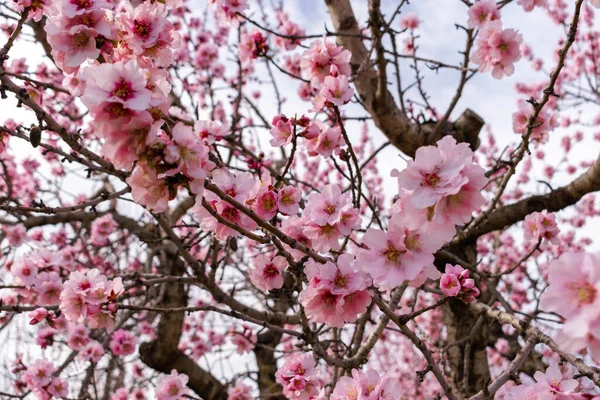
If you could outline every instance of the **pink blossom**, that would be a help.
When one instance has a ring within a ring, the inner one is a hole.
[[[115,231],[118,225],[114,220],[111,214],[107,214],[97,219],[92,223],[91,232],[91,242],[96,246],[102,247],[108,245],[108,236]]]
[[[404,225],[400,216],[394,215],[390,221],[388,232],[372,228],[367,229],[362,241],[365,248],[360,251],[358,255],[359,264],[363,266],[363,270],[372,276],[375,285],[383,289],[391,289],[406,280],[411,280],[416,278],[420,272],[433,262],[433,251],[437,250],[437,245],[427,240],[419,230],[410,230]]]
[[[34,325],[39,323],[44,320],[45,320],[48,315],[48,310],[45,308],[37,308],[28,315],[31,320],[29,324]]]
[[[86,90],[81,98],[82,102],[89,108],[92,115],[97,115],[102,111],[106,111],[108,107],[120,106],[124,109],[128,109],[136,111],[142,111],[149,108],[152,92],[146,88],[146,77],[145,72],[133,59],[126,62],[122,61],[91,66],[87,68],[84,77],[86,84]]]
[[[253,207],[256,213],[262,218],[266,220],[270,220],[276,215],[278,207],[278,197],[276,193],[272,190],[268,190],[267,188],[262,188],[259,192],[256,197]]]
[[[311,82],[312,86],[319,88],[324,81],[326,77],[330,75],[331,66],[336,66],[339,75],[350,76],[351,72],[350,64],[351,53],[334,43],[324,39],[325,40],[313,42],[308,50],[303,54],[300,65],[303,73]]]
[[[322,129],[316,138],[310,140],[307,144],[308,154],[312,156],[320,155],[324,157],[330,157],[333,153],[336,150],[343,144],[343,140],[340,126],[330,128]]]
[[[63,398],[67,397],[69,384],[68,382],[57,377],[53,377],[51,384],[47,388],[48,393],[58,398]]]
[[[381,377],[376,370],[369,368],[365,372],[355,369],[352,370],[352,377],[344,376],[340,378],[333,391],[330,400],[351,400],[362,399],[366,400],[393,399],[400,399],[402,389],[398,383],[386,376]]]
[[[299,204],[301,199],[302,194],[302,190],[290,185],[286,185],[278,191],[278,208],[281,213],[288,215],[294,215],[298,212],[299,208]]]
[[[352,322],[356,320],[359,314],[365,313],[371,301],[371,297],[366,289],[370,283],[368,276],[357,269],[353,255],[343,254],[339,256],[337,265],[331,262],[324,264],[318,264],[310,259],[305,265],[305,270],[309,283],[308,287],[300,293],[299,299],[305,308],[307,317],[316,322],[321,322],[333,327],[342,327],[345,322]]]
[[[500,18],[500,13],[497,7],[495,0],[478,0],[480,1],[475,1],[473,5],[469,8],[468,13],[469,18],[467,22],[468,29],[480,28],[489,22],[499,20]]]
[[[547,0],[517,0],[517,4],[521,5],[526,12],[529,12],[533,10],[535,6],[539,7],[543,7],[547,6]]]
[[[48,361],[44,359],[39,359],[29,366],[25,375],[25,380],[29,388],[34,389],[41,388],[50,384],[52,380],[52,375],[56,369],[53,364]]]
[[[446,264],[445,271],[440,280],[440,288],[445,295],[452,297],[458,297],[465,302],[472,302],[480,293],[479,289],[476,287],[473,279],[469,278],[469,271],[457,265]]]
[[[579,382],[574,379],[565,379],[558,365],[554,364],[548,367],[545,373],[537,370],[534,375],[535,380],[539,383],[546,386],[551,392],[559,396],[572,394],[579,385]],[[571,378],[572,374],[570,374]]]
[[[273,118],[272,122],[273,128],[271,128],[270,132],[273,137],[274,138],[270,140],[270,144],[275,147],[290,144],[293,138],[293,133],[292,122],[286,116],[282,115],[278,115]]]
[[[80,352],[81,357],[86,360],[97,363],[101,358],[104,353],[104,349],[102,345],[98,341],[92,340],[83,347]]]
[[[318,95],[313,102],[314,110],[319,111],[326,107],[344,105],[350,101],[354,93],[354,89],[349,86],[348,77],[344,75],[338,75],[336,76],[329,76],[325,77],[323,84]]]
[[[159,179],[156,171],[147,164],[143,162],[139,162],[136,166],[131,176],[126,179],[127,183],[131,186],[132,190],[131,194],[136,203],[143,205],[156,213],[164,212],[167,209],[169,200],[169,191],[164,179]]]
[[[600,315],[600,296],[598,292],[600,288],[600,253],[566,253],[549,263],[547,268],[549,288],[541,295],[540,307],[546,311],[555,312],[566,318],[563,333],[568,334],[572,331],[579,331],[584,335],[589,327],[589,323]]]
[[[271,258],[265,255],[261,254],[254,259],[254,268],[251,270],[249,275],[251,280],[257,287],[263,291],[267,291],[282,288],[284,280],[282,272],[287,266],[287,261],[282,256],[277,256],[271,259]]]
[[[279,368],[275,374],[277,382],[282,385],[284,395],[292,400],[300,400],[309,399],[317,394],[321,385],[321,381],[315,367],[315,362],[311,354],[304,354],[296,353],[287,358],[284,364]]]
[[[187,375],[183,374],[179,374],[176,370],[172,370],[170,375],[163,375],[158,381],[156,389],[156,396],[157,400],[183,400],[185,395],[189,392],[186,386],[189,379]]]
[[[228,392],[227,390],[228,395],[227,400],[252,400],[252,392],[251,387],[239,381],[236,385],[229,387]]]
[[[402,29],[407,29],[414,30],[418,28],[420,23],[417,14],[413,12],[410,12],[403,15],[400,18],[400,25]]]
[[[111,340],[109,345],[111,350],[114,355],[120,356],[132,354],[134,353],[138,339],[133,332],[120,329],[112,333]]]
[[[191,128],[181,123],[177,123],[172,130],[172,142],[165,148],[165,162],[172,164],[177,164],[175,168],[164,173],[168,176],[180,172],[197,183],[190,186],[193,192],[201,199],[204,186],[204,180],[207,176],[209,171],[215,167],[215,164],[209,160],[208,153],[208,149],[194,133]]]
[[[476,43],[478,47],[475,51],[472,58],[475,63],[480,65],[480,71],[484,72],[492,69],[492,76],[497,79],[501,79],[504,75],[509,76],[513,74],[514,70],[514,63],[521,58],[520,45],[522,41],[522,35],[512,29],[502,29],[502,25],[500,21],[494,21],[488,23],[481,28]]]
[[[515,133],[524,134],[529,130],[531,139],[542,143],[546,141],[549,133],[551,131],[558,125],[554,115],[551,115],[547,110],[543,109],[539,112],[535,122],[531,123],[533,128],[529,129],[529,120],[535,111],[533,105],[523,100],[519,100],[518,107],[518,111],[513,114],[513,129]]]
[[[439,148],[432,146],[423,146],[418,149],[413,160],[409,160],[406,168],[397,175],[400,187],[409,190],[414,190],[411,197],[411,201],[417,208],[425,208],[433,205],[445,196],[456,195],[468,180],[461,172],[465,164],[465,160],[463,160],[459,157],[451,157],[441,152]]]
[[[530,214],[525,217],[524,224],[525,237],[531,240],[536,241],[546,239],[554,244],[558,244],[559,242],[558,238],[559,230],[556,223],[555,215],[545,210],[541,212],[537,212]]]
[[[25,228],[22,224],[19,224],[14,226],[6,226],[2,228],[8,240],[9,245],[16,247],[21,245],[27,238],[27,232]]]

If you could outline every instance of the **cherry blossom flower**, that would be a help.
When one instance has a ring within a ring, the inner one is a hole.
[[[310,354],[305,354],[295,353],[287,358],[282,366],[276,371],[276,381],[283,386],[283,394],[291,400],[301,400],[309,398],[317,394],[321,385],[321,381],[317,372],[314,359]]]
[[[147,164],[143,162],[139,162],[136,166],[131,176],[126,180],[132,189],[131,193],[134,200],[138,203],[145,206],[156,213],[164,212],[167,208],[170,197],[169,190],[164,179],[159,179],[156,171]]]
[[[405,14],[400,17],[400,25],[402,29],[407,29],[414,30],[418,28],[420,23],[420,21],[416,13],[412,12],[410,12]]]
[[[127,331],[123,329],[118,330],[113,332],[111,338],[109,346],[113,354],[119,356],[133,354],[135,350],[137,342],[137,338],[131,331]]]
[[[472,302],[480,293],[479,289],[476,287],[473,279],[469,278],[469,271],[457,265],[446,264],[445,271],[440,280],[440,288],[445,295],[452,297],[458,297],[465,302]]]
[[[469,8],[468,13],[469,18],[467,22],[467,26],[469,29],[480,28],[489,22],[499,20],[500,18],[500,14],[496,4],[495,0],[479,0],[474,2],[472,6]]]
[[[305,270],[309,283],[308,287],[300,293],[299,298],[305,309],[307,317],[316,322],[321,322],[333,327],[342,327],[345,322],[352,322],[356,320],[359,314],[365,313],[371,301],[371,297],[367,290],[370,280],[366,274],[358,271],[353,255],[343,254],[339,256],[337,265],[331,262],[324,264],[318,264],[310,259],[305,265]]]
[[[147,81],[145,71],[139,66],[135,60],[130,60],[126,62],[122,61],[91,66],[86,69],[86,73],[83,77],[86,82],[86,90],[81,98],[82,102],[89,108],[92,115],[97,115],[102,111],[106,111],[112,107],[119,107],[136,111],[142,111],[149,108],[152,92],[146,88]]]
[[[473,62],[480,65],[480,71],[484,72],[492,70],[492,76],[497,79],[501,79],[504,75],[509,76],[514,73],[514,63],[521,59],[520,47],[522,40],[522,35],[512,29],[502,29],[502,25],[500,21],[493,21],[484,25],[480,30],[476,43],[478,47],[472,56]]]
[[[176,370],[172,370],[170,375],[164,375],[159,378],[156,390],[156,396],[157,400],[183,400],[185,395],[189,392],[186,386],[189,379],[187,375],[183,374],[179,374]]]
[[[287,266],[287,261],[282,256],[277,256],[271,259],[271,258],[265,255],[261,254],[254,259],[254,268],[251,270],[249,275],[252,282],[260,289],[266,291],[282,288],[284,280],[282,272]]]
[[[556,223],[555,215],[545,210],[541,212],[535,212],[525,217],[524,224],[525,237],[531,240],[536,241],[543,239],[547,240],[554,244],[558,244],[559,242],[558,238],[559,230]]]

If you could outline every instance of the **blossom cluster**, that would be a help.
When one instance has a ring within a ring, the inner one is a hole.
[[[49,400],[54,397],[63,398],[68,395],[68,382],[54,375],[56,371],[56,367],[50,362],[44,359],[39,359],[27,367],[23,377],[23,381],[32,392],[36,395],[38,399],[45,400]]]
[[[346,322],[355,322],[359,314],[364,313],[371,302],[371,296],[367,289],[370,285],[370,277],[359,269],[353,255],[343,254],[338,257],[337,265],[329,261],[324,264],[320,264],[310,259],[306,264],[304,269],[309,282],[307,288],[300,293],[299,300],[304,307],[307,317],[315,322],[324,323],[333,327],[343,327]]]
[[[165,375],[160,377],[156,388],[156,400],[184,400],[189,391],[186,385],[189,379],[187,375],[183,374],[179,374],[176,370],[172,370],[170,375]]]
[[[557,225],[555,215],[545,210],[541,212],[535,212],[526,216],[524,222],[525,238],[535,242],[540,241],[544,239],[554,244],[559,244],[558,235],[560,232]]]
[[[287,358],[282,366],[276,372],[276,380],[283,388],[283,393],[289,400],[300,400],[314,398],[319,392],[320,387],[323,385],[322,379],[319,374],[314,360],[311,354],[303,354],[295,353]]]
[[[468,24],[468,28],[479,28],[479,31],[476,42],[477,47],[475,50],[472,58],[474,63],[479,64],[479,70],[483,72],[491,70],[493,78],[500,79],[505,76],[511,76],[514,72],[514,63],[521,59],[521,53],[520,46],[523,40],[522,35],[512,29],[503,29],[499,11],[494,0],[481,0],[475,2],[469,9],[468,13],[469,17]]]
[[[381,399],[398,400],[402,398],[402,389],[398,382],[388,375],[380,376],[376,370],[369,368],[365,372],[355,369],[352,370],[352,377],[344,376],[339,379],[330,397],[330,400],[372,399]]]
[[[93,268],[85,273],[77,271],[71,273],[68,280],[64,283],[64,287],[60,295],[60,309],[69,321],[85,321],[87,325],[93,328],[105,328],[109,332],[113,330],[115,316],[117,309],[116,299],[124,290],[121,278],[116,278],[110,282],[98,269]]]
[[[439,275],[433,266],[433,253],[453,237],[456,231],[456,225],[466,224],[471,218],[472,212],[486,202],[480,191],[487,183],[483,169],[473,162],[473,154],[468,145],[463,143],[457,144],[453,137],[444,137],[434,146],[426,146],[418,149],[413,160],[409,160],[407,168],[400,172],[394,170],[393,174],[398,179],[401,195],[392,208],[392,214],[387,232],[373,228],[368,228],[362,240],[363,247],[358,254],[358,262],[366,267],[365,271],[372,276],[374,285],[383,289],[390,289],[407,280],[415,280],[418,276],[421,283],[426,277],[435,278]]]
[[[469,278],[469,270],[463,268],[463,267],[456,265],[446,264],[445,271],[440,280],[440,288],[445,295],[452,297],[457,297],[467,303],[474,301],[475,299],[480,293],[479,289],[475,285],[475,281],[471,278]]]

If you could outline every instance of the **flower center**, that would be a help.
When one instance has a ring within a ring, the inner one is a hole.
[[[123,78],[121,78],[116,84],[112,94],[113,95],[123,100],[127,100],[131,98],[133,95],[133,90],[131,84],[128,82]]]
[[[276,268],[274,264],[270,263],[271,264],[266,265],[264,269],[264,274],[268,277],[273,277],[278,275],[279,273],[278,269]]]
[[[426,173],[424,179],[424,183],[425,185],[430,187],[435,188],[440,180],[440,177],[435,173]]]
[[[136,35],[142,38],[146,38],[149,36],[150,32],[150,27],[147,21],[134,19],[134,31]]]
[[[404,251],[401,251],[395,248],[392,243],[388,241],[388,246],[383,252],[383,254],[388,262],[389,263],[399,264],[400,263],[400,259]]]
[[[345,288],[347,284],[347,277],[343,275],[338,272],[334,280],[334,284],[338,287],[343,288]]]
[[[582,284],[575,284],[577,283],[572,284],[572,287],[575,291],[577,295],[580,305],[585,304],[590,304],[594,301],[596,294],[596,289],[589,283],[586,282]]]
[[[325,206],[324,210],[327,214],[332,215],[336,210],[336,209],[335,205],[332,204]]]
[[[72,38],[73,42],[77,47],[86,47],[89,41],[89,37],[87,33],[85,32],[81,32],[74,34]]]

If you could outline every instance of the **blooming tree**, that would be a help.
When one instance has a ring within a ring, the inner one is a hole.
[[[600,190],[600,161],[586,160],[581,148],[599,140],[597,106],[600,102],[600,32],[593,23],[599,0],[443,0],[461,18],[451,22],[465,43],[456,44],[461,59],[422,52],[428,17],[404,0],[395,2],[335,0],[299,2],[328,12],[325,25],[299,23],[293,2],[249,0],[0,0],[4,41],[0,53],[0,88],[3,121],[0,127],[0,272],[1,398],[125,399],[234,399],[600,399],[600,259],[588,228],[600,211],[593,192]],[[524,68],[545,72],[542,79],[516,83],[511,141],[504,149],[475,110],[460,110],[459,101],[473,78],[503,80]],[[509,11],[517,14],[538,13],[560,28],[559,43],[546,42],[547,49],[532,48],[511,18],[502,18]],[[458,86],[448,101],[439,102],[429,81],[439,74]],[[552,49],[551,65],[535,52]],[[20,45],[38,51],[18,59]]]

